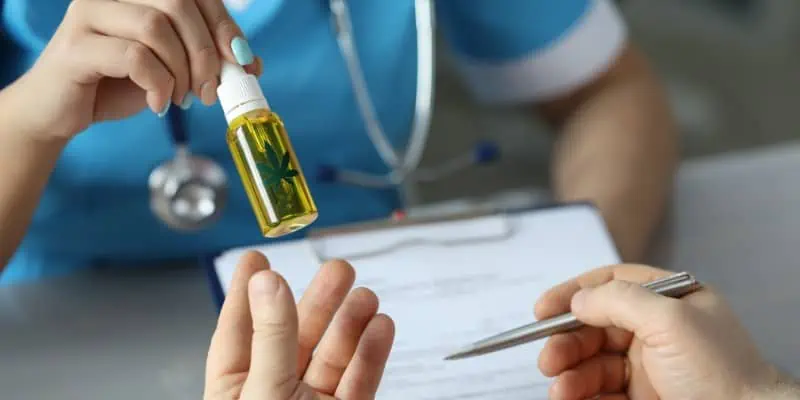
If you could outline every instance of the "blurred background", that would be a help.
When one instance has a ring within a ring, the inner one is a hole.
[[[800,124],[800,2],[792,0],[620,0],[620,5],[630,25],[632,37],[648,55],[669,91],[672,106],[681,128],[684,159],[689,159],[781,143],[793,139]],[[432,137],[425,159],[434,160],[456,154],[468,148],[480,137],[491,137],[499,142],[504,154],[503,162],[480,169],[471,169],[443,183],[421,187],[419,195],[422,202],[432,202],[465,196],[469,197],[489,195],[501,190],[546,186],[550,136],[547,127],[530,118],[530,112],[498,112],[476,111],[450,62],[446,43],[440,41],[438,48],[438,88]]]
[[[725,294],[770,361],[800,377],[799,322],[795,316],[799,307],[797,248],[800,241],[800,142],[795,134],[800,128],[800,0],[623,0],[619,3],[629,24],[632,38],[648,55],[666,87],[679,124],[684,160],[676,186],[675,205],[651,257],[654,265],[696,273],[701,280],[708,280]],[[80,276],[70,282],[0,291],[0,385],[5,399],[196,399],[200,393],[209,332],[215,320],[205,276],[189,270],[152,271],[133,269],[101,271],[91,278]],[[433,131],[423,164],[447,159],[473,147],[483,137],[500,143],[503,161],[481,168],[471,168],[443,182],[419,187],[422,203],[481,198],[511,191],[510,203],[525,202],[547,186],[551,136],[546,125],[531,118],[531,111],[480,111],[470,98],[451,63],[446,44],[440,41]],[[144,395],[149,390],[160,395]]]

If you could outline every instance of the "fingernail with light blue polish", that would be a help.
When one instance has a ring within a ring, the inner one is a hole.
[[[167,101],[166,105],[165,106],[162,111],[157,114],[160,118],[165,116],[169,110],[171,105],[171,101]]]
[[[247,40],[241,37],[235,37],[231,42],[231,49],[237,62],[242,66],[251,64],[254,60],[254,56],[252,51]]]
[[[184,97],[182,101],[179,105],[179,107],[183,110],[188,110],[192,105],[194,100],[194,96],[190,93],[187,93]]]

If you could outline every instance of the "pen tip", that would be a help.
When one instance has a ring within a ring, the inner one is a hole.
[[[472,349],[470,348],[471,349],[466,349],[450,354],[443,358],[446,362],[447,361],[457,360],[469,357],[472,353]]]

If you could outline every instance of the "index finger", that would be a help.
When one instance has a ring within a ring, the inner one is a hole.
[[[253,332],[248,293],[248,285],[251,277],[259,271],[269,269],[269,264],[265,256],[257,252],[247,252],[240,260],[235,272],[218,319],[218,323],[212,338],[207,361],[206,374],[206,381],[211,382],[222,376],[243,372],[249,369],[251,352],[250,345]]]
[[[645,265],[621,264],[597,268],[558,285],[546,291],[537,301],[534,308],[535,317],[539,320],[548,318],[571,311],[570,305],[573,295],[581,289],[598,286],[613,280],[620,280],[637,283],[644,283],[672,275],[673,272]]]
[[[220,59],[217,47],[206,23],[194,0],[125,0],[126,2],[144,5],[160,11],[167,15],[175,30],[179,35],[188,56],[190,78],[193,91],[205,105],[211,105],[216,99],[215,89],[218,84],[217,77],[220,71]]]
[[[197,3],[205,21],[214,40],[223,57],[230,62],[242,65],[248,65],[252,63],[253,59],[242,60],[238,60],[232,49],[232,43],[237,37],[244,41],[244,34],[238,25],[231,17],[221,0],[198,0]]]

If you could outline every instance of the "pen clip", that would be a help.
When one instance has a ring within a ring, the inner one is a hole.
[[[642,287],[652,290],[657,290],[660,288],[664,287],[680,282],[687,280],[696,281],[688,272],[681,272],[643,284],[642,283]]]

